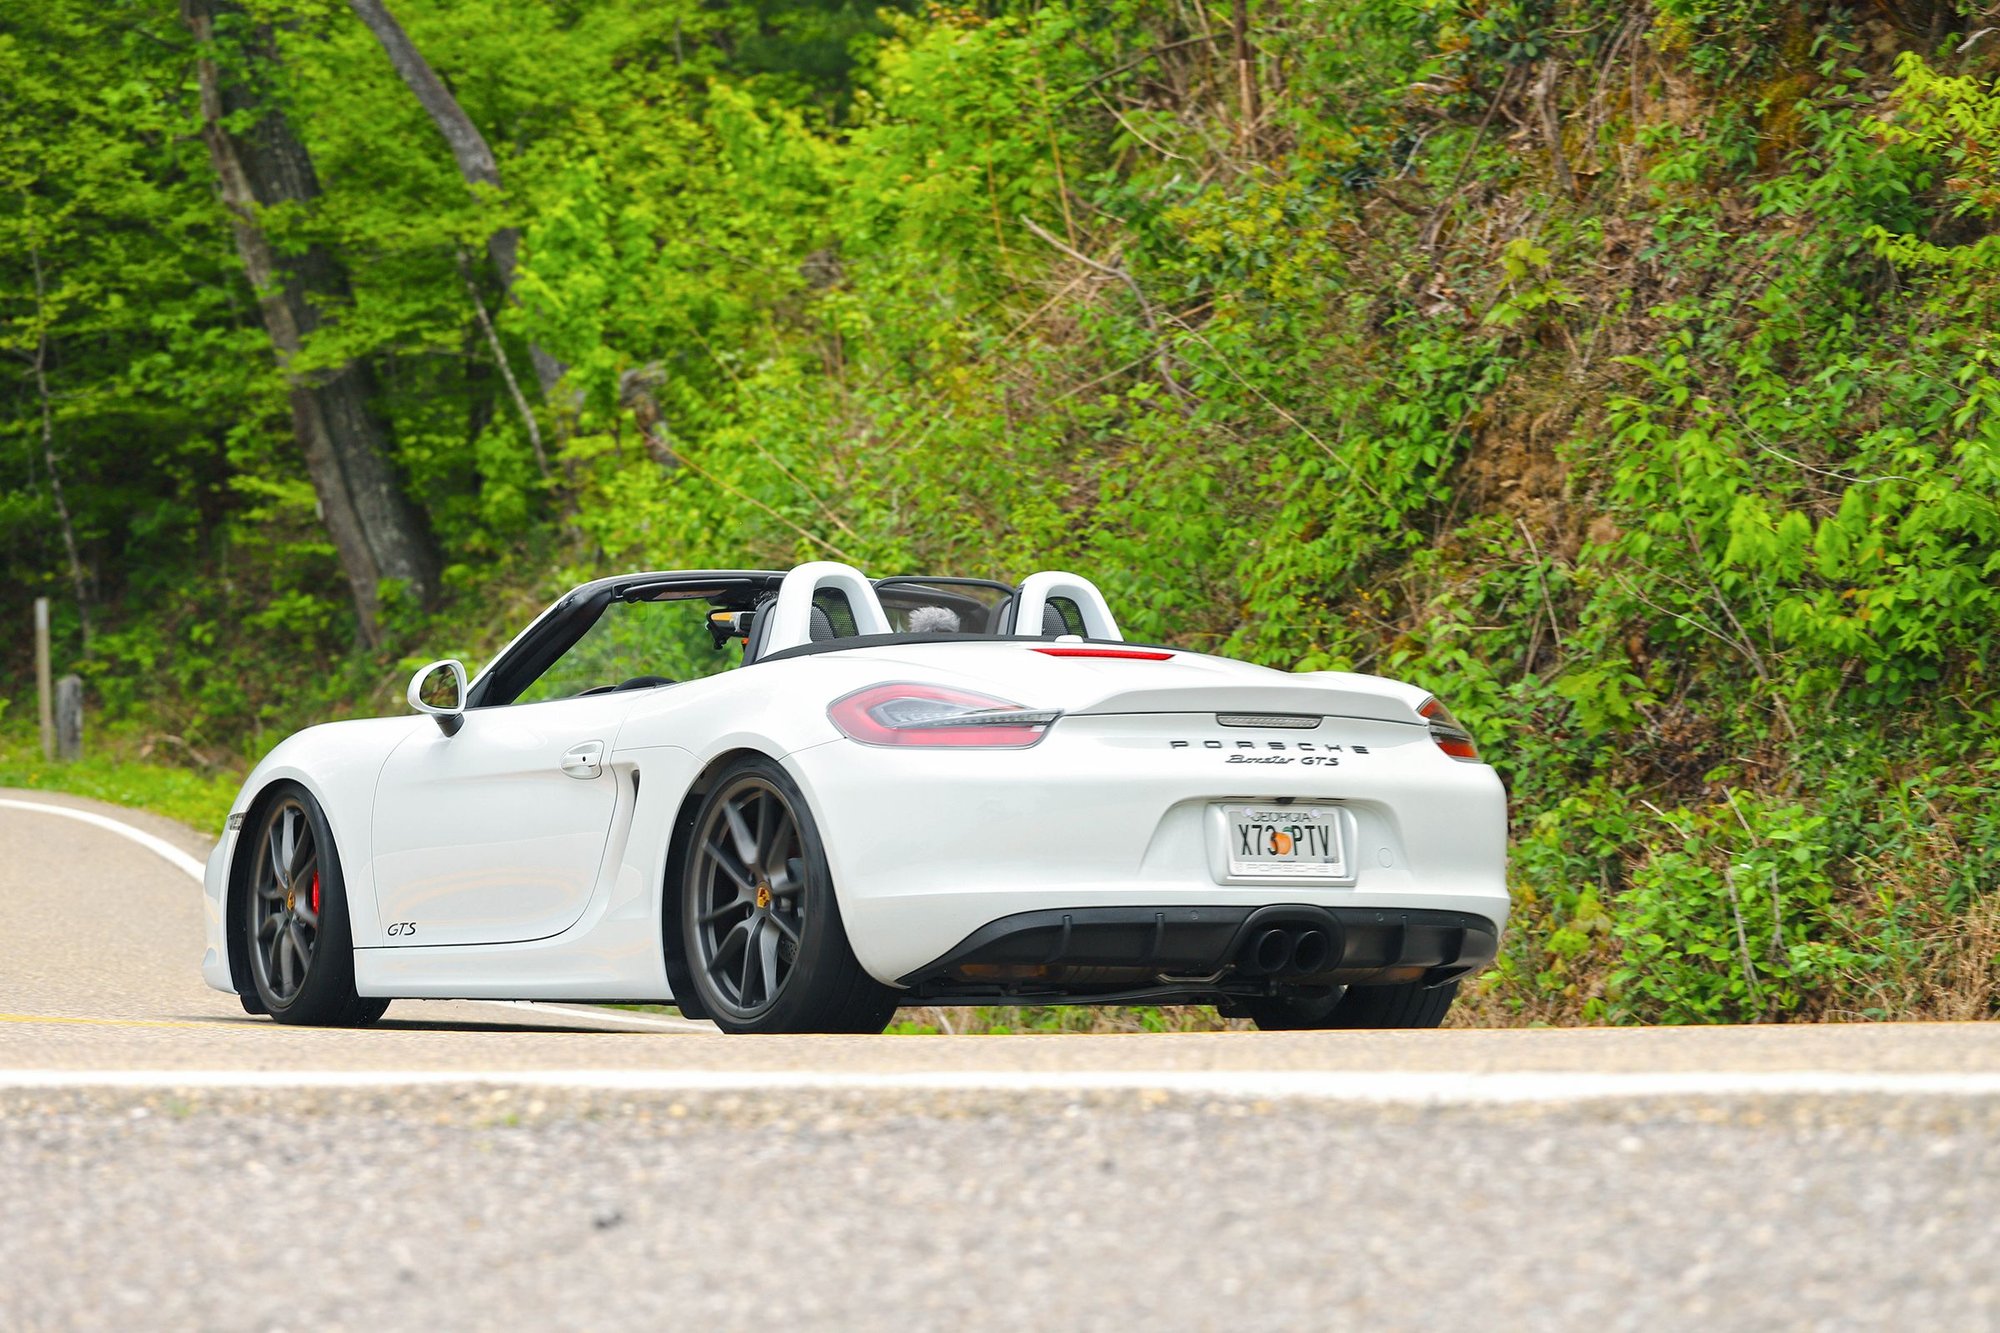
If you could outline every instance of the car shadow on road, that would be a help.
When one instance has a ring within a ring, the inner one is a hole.
[[[523,1024],[456,1020],[436,1021],[384,1018],[364,1028],[342,1029],[317,1029],[278,1024],[265,1016],[241,1015],[175,1015],[172,1021],[209,1026],[251,1027],[259,1026],[290,1031],[410,1032],[593,1035],[630,1037],[686,1035],[675,1031],[617,1029],[555,1024]]]
[[[532,1034],[537,1033],[640,1037],[644,1036],[683,1035],[677,1032],[603,1028],[575,1025],[535,1025],[464,1021],[433,1021],[382,1019],[371,1025],[367,1030],[384,1031],[486,1032]]]

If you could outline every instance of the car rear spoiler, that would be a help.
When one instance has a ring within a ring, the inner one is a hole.
[[[1279,683],[1236,685],[1198,684],[1161,686],[1120,691],[1088,705],[1067,710],[1071,715],[1161,714],[1236,714],[1248,717],[1342,717],[1421,725],[1416,709],[1426,696],[1420,689],[1409,688],[1407,698],[1383,693],[1383,682],[1369,678],[1366,688],[1344,688],[1339,682],[1340,673],[1308,673]],[[1326,683],[1312,683],[1312,676],[1334,677]]]

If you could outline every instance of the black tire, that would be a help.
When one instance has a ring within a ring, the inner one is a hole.
[[[1352,986],[1326,997],[1245,999],[1241,1005],[1261,1030],[1404,1029],[1440,1027],[1457,993],[1459,983],[1455,980],[1429,989],[1417,982],[1372,986]]]
[[[372,1023],[388,1008],[389,999],[359,997],[355,992],[352,934],[341,869],[330,827],[315,800],[301,788],[285,783],[267,800],[253,835],[240,904],[246,956],[255,1000],[277,1023],[354,1028]],[[248,1011],[252,997],[243,996]]]
[[[696,814],[687,851],[679,906],[686,966],[702,1008],[723,1031],[741,1033],[880,1033],[897,1008],[898,992],[870,977],[859,965],[846,936],[822,842],[801,791],[780,766],[761,756],[735,761],[715,779]]]

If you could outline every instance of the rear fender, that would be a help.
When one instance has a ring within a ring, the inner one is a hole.
[[[666,852],[659,877],[658,916],[667,981],[676,1005],[687,1018],[700,1019],[710,1017],[700,1003],[692,978],[681,921],[681,893],[698,810],[718,774],[740,759],[756,757],[780,764],[797,782],[797,775],[763,744],[745,743],[712,753],[682,793],[669,826]]]

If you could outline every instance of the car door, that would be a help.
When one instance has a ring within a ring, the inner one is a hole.
[[[533,940],[558,934],[581,918],[596,882],[620,792],[608,762],[619,726],[636,701],[634,693],[618,692],[467,711],[458,733],[448,737],[425,726],[393,751],[378,782],[373,815],[375,887],[384,945],[399,946],[483,944]]]

